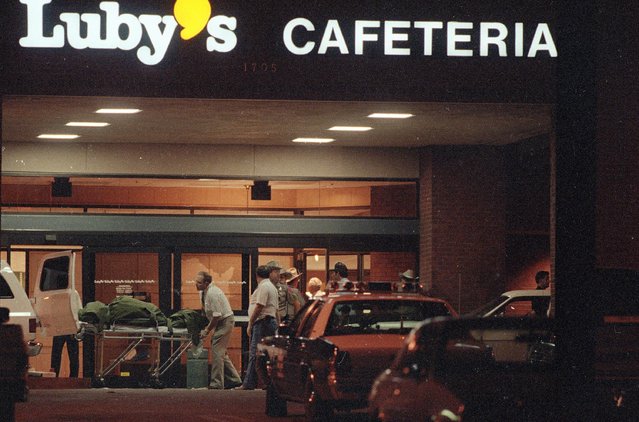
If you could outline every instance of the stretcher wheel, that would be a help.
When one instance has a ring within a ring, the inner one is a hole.
[[[165,388],[165,387],[164,383],[160,380],[155,378],[151,378],[149,382],[149,386],[152,388],[157,389],[161,389]]]
[[[91,386],[94,388],[102,388],[106,387],[106,380],[102,377],[93,377],[91,381]]]

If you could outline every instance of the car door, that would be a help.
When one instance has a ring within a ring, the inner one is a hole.
[[[43,334],[52,336],[73,334],[77,333],[80,326],[78,318],[78,311],[82,306],[81,300],[75,288],[74,272],[75,268],[75,254],[69,250],[50,254],[45,256],[39,265],[37,283],[34,290],[34,309],[41,323]]]
[[[313,352],[313,341],[308,337],[316,320],[317,316],[321,310],[323,303],[319,301],[304,307],[298,314],[292,323],[290,336],[285,340],[286,344],[286,353],[283,357],[282,365],[284,377],[278,380],[291,397],[302,397],[305,392],[305,384],[308,373]]]

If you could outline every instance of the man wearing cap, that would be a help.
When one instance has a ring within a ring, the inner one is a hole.
[[[413,270],[409,269],[404,272],[399,274],[400,280],[397,287],[397,292],[419,292],[418,286],[419,287],[418,281],[419,277],[416,277]]]
[[[248,312],[249,316],[249,322],[247,328],[247,334],[250,340],[249,357],[245,378],[242,385],[235,389],[242,390],[254,390],[257,386],[257,374],[255,365],[257,346],[261,339],[275,334],[279,321],[277,314],[277,290],[275,286],[272,282],[273,278],[279,279],[279,272],[281,268],[276,261],[271,261],[265,266],[258,266],[256,271],[257,287],[251,296]]]
[[[298,283],[302,273],[298,273],[297,268],[292,267],[287,270],[283,270],[280,274],[280,278],[284,283],[286,290],[286,313],[283,319],[280,315],[280,317],[284,320],[292,319],[294,316],[304,304],[305,300],[298,288]]]
[[[232,388],[241,384],[241,379],[227,353],[227,349],[234,325],[234,315],[230,304],[223,291],[213,283],[212,277],[208,272],[200,271],[197,275],[195,280],[197,289],[202,292],[202,301],[206,317],[209,319],[209,324],[199,333],[203,339],[212,333],[211,343],[212,359],[210,389],[217,389]]]

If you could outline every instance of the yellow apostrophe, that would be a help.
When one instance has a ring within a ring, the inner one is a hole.
[[[181,38],[185,40],[191,39],[202,31],[206,26],[211,15],[211,6],[208,0],[176,0],[174,8],[174,15],[177,21],[183,28],[180,33]]]

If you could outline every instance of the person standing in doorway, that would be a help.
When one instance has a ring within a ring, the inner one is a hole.
[[[197,289],[202,292],[203,309],[210,323],[200,333],[202,340],[211,334],[211,346],[212,360],[209,389],[217,389],[232,388],[241,385],[241,379],[228,354],[227,349],[235,323],[234,315],[229,302],[223,291],[213,283],[212,277],[208,272],[200,271],[197,275],[195,280]]]
[[[272,261],[266,266],[258,266],[256,273],[258,286],[251,296],[248,312],[249,316],[249,320],[247,328],[247,334],[250,340],[249,357],[245,378],[241,386],[234,388],[237,390],[254,390],[257,386],[257,374],[255,365],[257,345],[262,338],[274,335],[276,331],[279,321],[277,316],[278,294],[275,282],[279,282],[279,272],[281,268],[277,262]]]
[[[548,312],[549,303],[549,299],[544,297],[538,297],[532,299],[532,309],[534,312],[535,316],[542,317],[546,317]],[[548,271],[538,271],[535,276],[536,290],[544,290],[548,288],[550,283],[550,275]]]
[[[334,266],[332,277],[331,286],[331,291],[345,291],[352,290],[354,286],[352,282],[348,278],[348,268],[344,263],[340,262],[336,262]]]
[[[306,295],[310,299],[314,299],[325,295],[325,292],[321,290],[322,286],[322,282],[318,277],[313,277],[309,280]]]
[[[54,336],[53,339],[51,357],[51,367],[57,378],[59,376],[61,365],[62,351],[66,343],[68,357],[69,359],[70,373],[69,377],[73,378],[77,378],[79,373],[79,349],[78,342],[74,335],[66,335]]]

